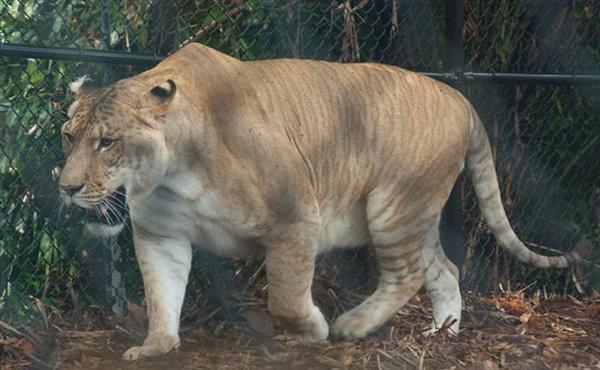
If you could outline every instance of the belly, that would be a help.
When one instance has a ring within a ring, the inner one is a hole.
[[[333,207],[326,206],[321,209],[321,219],[322,225],[318,240],[318,254],[323,253],[333,248],[348,247],[355,247],[365,245],[369,243],[370,239],[366,217],[366,210],[364,205],[359,203],[341,211],[335,211]]]
[[[207,209],[206,205],[199,205],[164,194],[156,193],[133,210],[131,215],[134,222],[139,223],[150,231],[164,237],[186,238],[191,244],[219,255],[234,257],[241,257],[253,255],[260,252],[261,248],[257,240],[249,230],[235,230],[230,227],[236,224],[233,219],[218,218],[213,215],[205,215],[198,209]],[[365,204],[358,202],[349,206],[343,207],[333,207],[325,205],[321,209],[321,226],[317,237],[318,254],[323,253],[333,248],[362,246],[370,243],[370,237],[367,225]]]
[[[259,251],[259,247],[252,239],[239,237],[239,234],[225,227],[223,223],[211,218],[206,217],[198,212],[198,205],[191,202],[157,193],[150,196],[146,201],[131,208],[131,215],[133,222],[138,223],[147,230],[159,236],[169,238],[186,239],[195,247],[207,250],[218,255],[233,257],[243,257],[255,254]]]
[[[208,250],[218,255],[237,258],[254,256],[261,251],[261,247],[259,243],[250,238],[241,237],[235,233],[219,224],[206,220],[199,220],[199,224],[196,224],[194,236],[193,244],[201,249]]]

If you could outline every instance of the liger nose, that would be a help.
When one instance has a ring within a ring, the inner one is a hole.
[[[72,196],[78,192],[82,189],[84,185],[82,184],[80,185],[65,185],[61,186],[62,190],[66,192],[68,195]]]

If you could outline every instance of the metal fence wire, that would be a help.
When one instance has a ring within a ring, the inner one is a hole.
[[[79,311],[83,305],[96,304],[123,313],[126,301],[141,301],[141,280],[135,261],[128,232],[116,240],[99,241],[85,235],[76,209],[61,210],[56,181],[57,171],[62,162],[59,134],[71,96],[67,85],[85,73],[105,84],[147,69],[188,41],[197,41],[245,60],[284,57],[305,58],[347,62],[374,61],[425,72],[457,87],[473,102],[485,122],[493,146],[505,207],[515,231],[532,249],[545,254],[561,253],[583,239],[593,242],[594,252],[581,278],[575,281],[573,270],[540,270],[519,264],[501,251],[482,220],[468,181],[461,179],[447,208],[443,228],[448,254],[461,265],[462,287],[482,292],[526,287],[560,293],[598,289],[600,279],[598,235],[600,212],[600,2],[592,0],[451,0],[291,0],[176,0],[109,0],[82,2],[67,0],[0,0],[0,285],[0,317],[14,321],[40,320],[37,305]],[[245,289],[243,281],[257,281],[256,276],[241,278],[249,271],[254,271],[259,261],[235,262],[204,254],[195,260],[187,297],[223,299],[218,290]],[[324,258],[322,270],[338,269],[347,251]],[[360,252],[343,265],[360,264],[365,254]]]

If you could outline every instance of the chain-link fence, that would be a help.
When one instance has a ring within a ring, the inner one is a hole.
[[[129,234],[123,234],[119,240],[99,241],[86,237],[75,209],[61,210],[55,177],[62,160],[59,131],[71,98],[67,85],[85,73],[104,83],[142,71],[187,42],[198,41],[245,60],[284,57],[310,58],[337,61],[377,61],[424,72],[453,84],[474,102],[488,129],[494,149],[505,207],[517,234],[535,250],[547,254],[560,253],[584,238],[595,244],[591,263],[583,275],[588,280],[574,282],[572,270],[540,270],[518,264],[500,250],[481,219],[468,181],[460,181],[448,208],[444,231],[448,253],[462,264],[463,287],[482,291],[529,286],[561,293],[598,287],[600,255],[597,241],[598,213],[594,215],[594,190],[600,186],[600,4],[593,0],[500,0],[496,1],[386,0],[319,1],[315,0],[244,0],[148,1],[110,0],[77,3],[69,0],[0,0],[0,184],[0,316],[13,320],[39,320],[39,305],[78,312],[82,304],[99,304],[121,313],[125,299],[136,301],[141,297],[141,280],[133,256]],[[258,280],[245,266],[258,266],[250,260],[238,263],[208,255],[196,258],[188,295],[194,297],[202,295],[222,300],[214,286],[231,287],[239,280]]]

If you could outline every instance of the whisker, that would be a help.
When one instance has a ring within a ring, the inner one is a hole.
[[[118,207],[127,212],[128,210],[127,205],[122,203],[118,198],[115,198],[112,194],[108,194],[106,200],[107,200],[111,202],[114,206]]]
[[[109,193],[104,193],[105,197],[110,197],[118,201],[123,204],[127,203],[126,202],[126,194],[117,190],[114,191]],[[123,197],[123,199],[117,198],[117,196],[119,196]]]
[[[120,207],[119,205],[113,202],[111,198],[106,199],[109,212],[113,213],[117,219],[119,222],[119,220],[126,224],[126,217],[128,210],[122,207],[120,208],[123,208],[125,212],[121,212],[118,208],[115,207]]]
[[[124,230],[131,232],[132,232],[131,227],[129,222],[127,222],[127,213],[123,214],[117,209],[113,207],[118,206],[120,206],[112,201],[112,199],[116,199],[113,197],[109,197],[108,199],[107,197],[107,203],[109,207],[109,210],[114,213],[118,213],[120,219],[121,218],[124,225]],[[128,212],[128,209],[121,207],[122,208],[123,208],[125,212]]]
[[[120,211],[124,211],[124,213],[127,213],[128,211],[128,209],[120,205],[112,203],[111,206],[115,208],[115,209],[119,209]]]
[[[123,216],[118,210],[114,208],[113,204],[110,201],[106,202],[107,209],[107,213],[112,213],[115,217],[117,221],[122,218],[123,218]]]
[[[123,205],[127,203],[127,198],[125,194],[120,192],[114,192],[110,194],[107,194],[110,196],[121,204],[123,204]],[[116,197],[119,196],[123,198],[121,199]]]
[[[114,199],[118,201],[123,204],[126,204],[126,195],[123,193],[116,191],[107,195],[111,196]],[[120,199],[115,196],[115,193],[118,197],[119,196],[123,197],[123,199]]]
[[[93,208],[95,213],[97,217],[101,218],[102,216],[101,212],[98,207],[98,204],[94,204],[93,207],[95,208]]]
[[[123,231],[131,233],[133,232],[130,224],[127,219],[127,215],[126,214],[124,215],[117,210],[112,207],[113,205],[109,203],[109,211],[113,213],[118,213],[118,217],[121,221],[123,226]]]
[[[113,219],[108,210],[107,208],[107,210],[103,216],[105,220],[107,225],[112,226],[114,224]]]
[[[116,191],[113,191],[113,193],[124,196],[126,196],[126,195],[125,193],[118,190],[114,190]]]
[[[103,214],[104,219],[106,220],[108,225],[112,225],[114,222],[113,218],[111,214],[111,208],[109,203],[108,203],[105,198],[100,204],[104,206],[106,209],[104,213]]]

